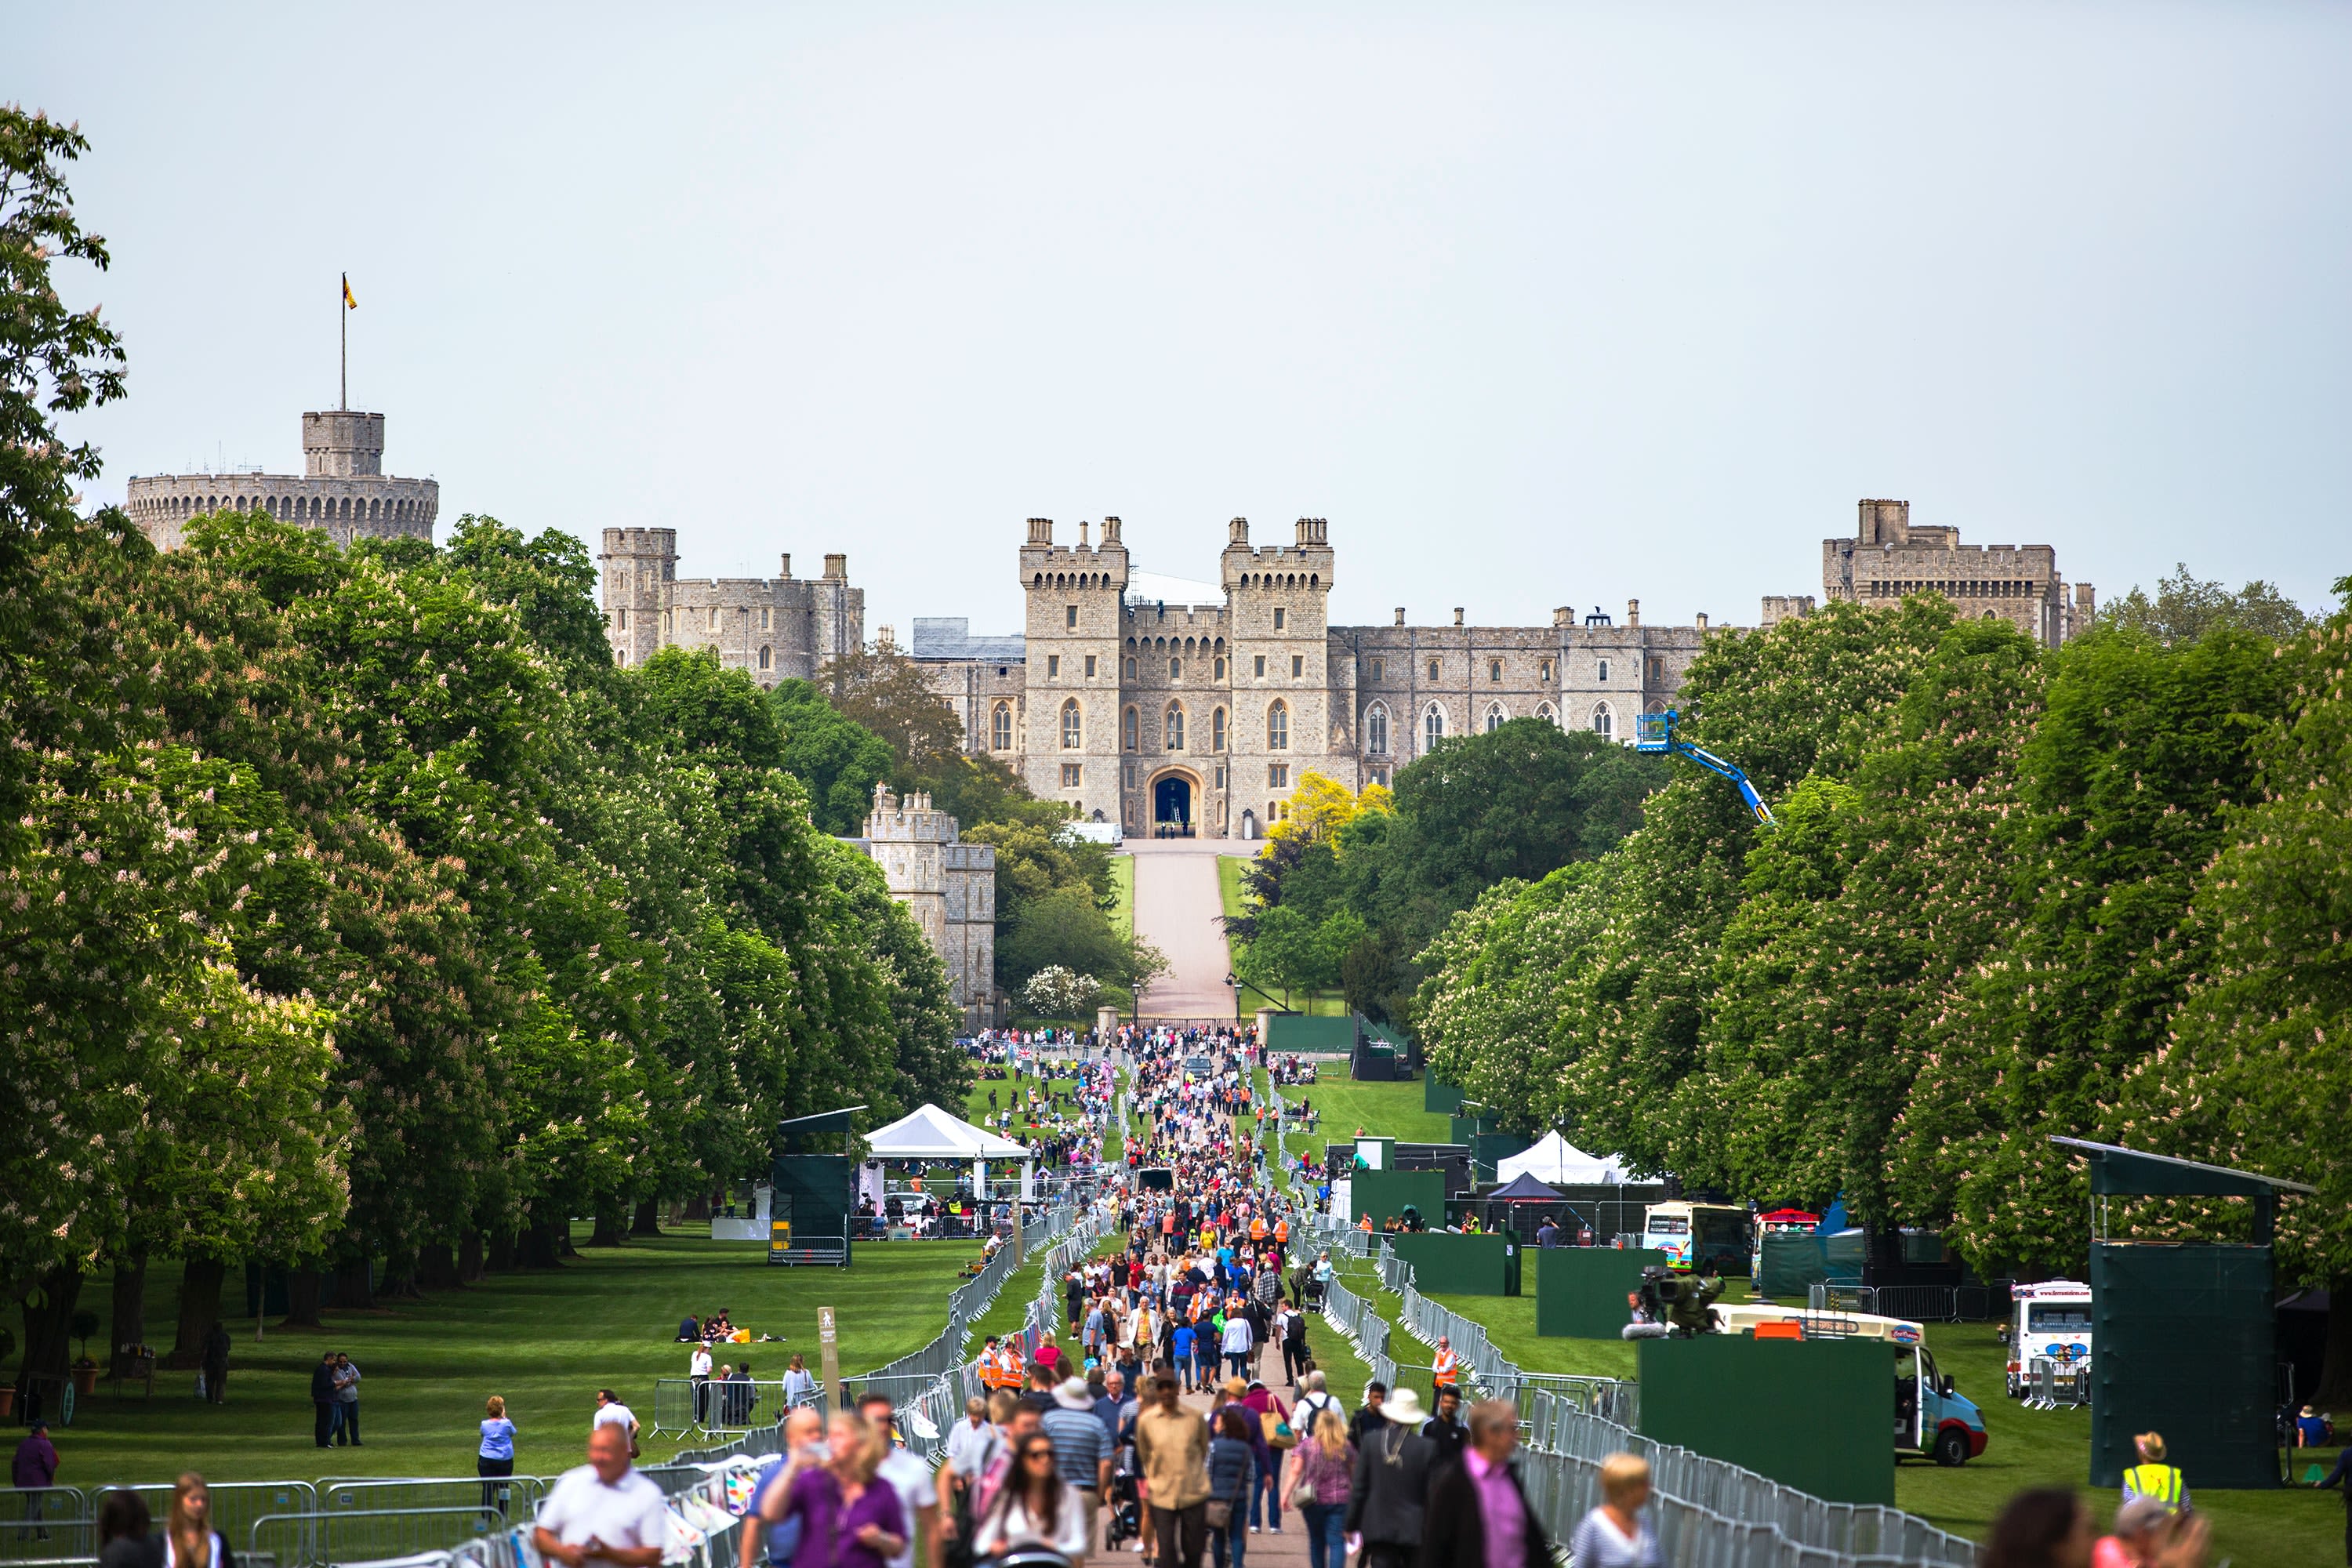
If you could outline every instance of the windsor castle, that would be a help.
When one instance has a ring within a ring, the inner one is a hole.
[[[1709,626],[1643,625],[1634,600],[1620,615],[1558,608],[1549,626],[1472,626],[1457,608],[1450,624],[1332,626],[1327,610],[1338,567],[1325,519],[1297,519],[1286,542],[1253,544],[1246,519],[1231,520],[1214,582],[1192,583],[1133,569],[1120,518],[1057,542],[1052,520],[1030,518],[1015,559],[1026,612],[1020,634],[973,637],[964,617],[918,618],[907,649],[961,716],[968,750],[1003,762],[1038,795],[1127,831],[1253,838],[1284,817],[1301,776],[1311,768],[1355,788],[1382,783],[1440,740],[1528,718],[1629,740],[1637,716],[1669,706]],[[820,576],[795,577],[789,554],[772,579],[679,578],[675,529],[621,526],[602,531],[601,601],[615,662],[635,666],[667,645],[708,649],[764,687],[818,670],[866,641],[864,592],[850,583],[845,554],[826,553]],[[161,549],[175,547],[188,518],[215,510],[253,510],[325,529],[336,539],[433,535],[438,485],[383,473],[383,416],[341,410],[303,415],[304,474],[189,474],[131,479],[128,510]],[[1956,527],[1912,524],[1907,501],[1863,500],[1854,534],[1822,542],[1821,598],[1886,603],[1917,591],[1942,594],[1965,615],[2003,618],[2053,647],[2087,626],[2096,612],[2092,587],[2063,583],[2050,545],[1962,545]],[[1821,600],[1807,595],[1766,596],[1762,623],[1809,613]]]

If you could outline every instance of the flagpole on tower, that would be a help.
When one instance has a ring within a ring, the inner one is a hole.
[[[339,377],[339,410],[348,411],[348,312],[357,307],[345,273],[341,275],[339,316],[340,354]]]

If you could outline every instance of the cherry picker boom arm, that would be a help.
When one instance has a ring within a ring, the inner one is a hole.
[[[1674,728],[1679,711],[1670,709],[1660,713],[1638,715],[1635,751],[1645,753],[1680,755],[1729,780],[1760,824],[1772,825],[1777,821],[1751,781],[1738,766],[1675,735]]]

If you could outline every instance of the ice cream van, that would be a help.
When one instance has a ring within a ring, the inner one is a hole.
[[[2031,1362],[2042,1358],[2065,1367],[2087,1367],[2093,1351],[2092,1291],[2089,1285],[2067,1279],[2011,1287],[2014,1317],[2008,1327],[2007,1392],[2011,1398],[2022,1398],[2029,1390]]]

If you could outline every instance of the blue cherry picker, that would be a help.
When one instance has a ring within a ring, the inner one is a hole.
[[[1688,759],[1730,781],[1759,823],[1769,826],[1777,820],[1746,773],[1735,764],[1718,757],[1705,749],[1676,737],[1674,731],[1679,710],[1670,709],[1657,713],[1642,714],[1637,717],[1635,752],[1643,753],[1677,755]]]

